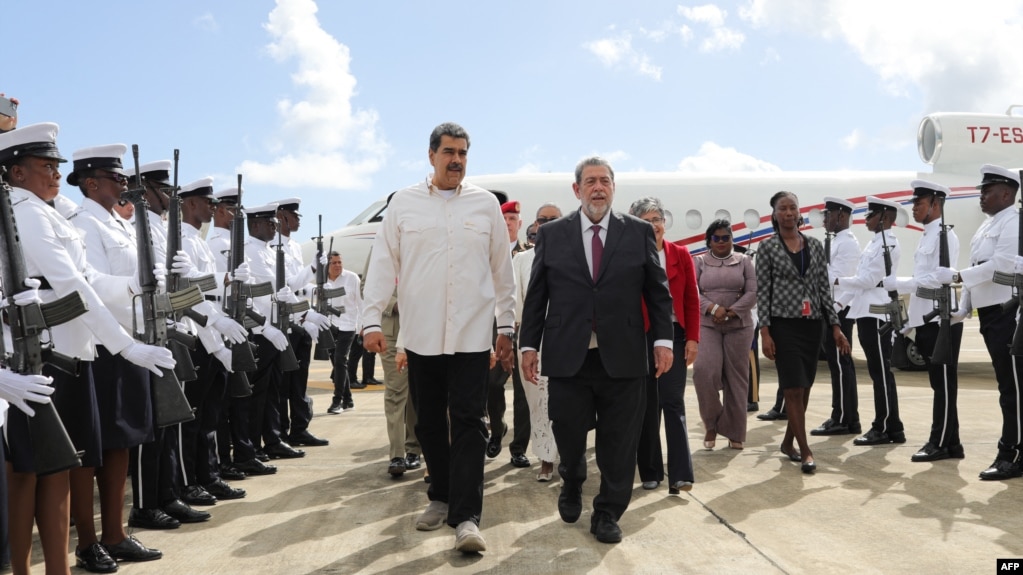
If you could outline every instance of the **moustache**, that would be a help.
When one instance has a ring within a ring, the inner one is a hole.
[[[448,165],[446,169],[450,171],[460,171],[463,169],[463,165],[459,163],[453,163]]]

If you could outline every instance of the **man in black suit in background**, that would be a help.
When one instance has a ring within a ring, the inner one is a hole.
[[[605,159],[593,157],[582,160],[576,167],[573,189],[582,209],[539,228],[546,238],[538,241],[521,324],[522,373],[530,383],[537,383],[538,351],[543,344],[543,374],[549,377],[549,413],[561,459],[559,473],[564,481],[557,508],[564,522],[574,523],[581,515],[581,487],[586,478],[585,452],[588,430],[597,428],[596,459],[601,475],[600,493],[594,498],[591,531],[600,542],[617,543],[623,537],[617,523],[631,500],[635,461],[645,399],[644,378],[652,368],[658,377],[672,366],[671,300],[665,273],[659,262],[652,226],[642,220],[610,210],[615,190],[613,169]],[[655,367],[647,366],[647,335],[653,339]],[[647,304],[651,325],[649,334],[645,334],[641,301]]]

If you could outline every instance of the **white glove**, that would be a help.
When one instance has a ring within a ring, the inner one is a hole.
[[[179,250],[173,257],[172,272],[184,278],[193,277],[196,273],[196,268],[186,252]]]
[[[249,281],[251,277],[249,265],[246,263],[242,263],[235,269],[233,273],[229,274],[229,278],[233,281],[237,281],[241,283],[245,283]]]
[[[937,267],[934,272],[934,277],[940,284],[945,285],[953,283],[953,277],[955,273],[953,269],[946,267]]]
[[[229,341],[235,344],[240,344],[246,341],[247,337],[247,332],[244,327],[229,317],[217,315],[212,318],[211,326],[223,335]]]
[[[287,348],[289,343],[286,335],[282,331],[271,325],[269,321],[263,327],[263,336],[279,351],[283,351]]]
[[[307,311],[304,320],[305,324],[314,324],[319,330],[330,329],[330,322],[329,318],[311,309]]]
[[[166,285],[166,268],[164,264],[160,263],[156,263],[154,266],[153,273],[157,283],[157,290],[164,290]],[[129,277],[129,290],[134,294],[140,294],[142,291],[137,274],[136,274]]]
[[[232,353],[230,349],[226,348],[222,348],[212,353],[216,359],[222,363],[229,373],[233,372],[232,365]]]
[[[884,291],[897,291],[897,278],[894,276],[888,276],[883,279],[882,283]]]
[[[164,375],[160,368],[169,369],[173,369],[176,363],[170,350],[166,348],[134,342],[119,353],[130,362],[134,364],[147,369],[158,376]]]
[[[298,299],[291,290],[289,286],[286,285],[277,291],[276,296],[277,301],[285,303],[298,303]]]
[[[302,327],[309,335],[313,340],[317,339],[319,335],[320,329],[316,324],[307,322],[303,322]]]
[[[318,262],[325,267],[328,265],[328,258],[326,254],[321,253]],[[317,266],[314,262],[314,264],[311,268],[313,272],[316,272]]]
[[[1023,256],[1016,255],[1014,261],[1014,270],[1015,274],[1023,274]],[[26,280],[26,286],[28,281]]]
[[[19,306],[24,306],[34,304],[41,304],[43,303],[38,294],[38,289],[42,283],[37,279],[29,277],[22,282],[29,289],[13,295],[14,303]]]
[[[35,411],[26,403],[30,401],[41,404],[50,403],[50,395],[54,392],[54,388],[50,386],[52,378],[41,375],[21,375],[3,368],[0,372],[0,399],[4,399],[15,405],[23,412],[30,417],[35,415]]]
[[[834,310],[835,308],[836,313],[841,313],[845,308],[845,306],[841,303],[837,301],[836,300],[833,304]]]

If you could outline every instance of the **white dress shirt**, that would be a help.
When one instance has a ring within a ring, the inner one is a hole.
[[[381,316],[397,285],[402,317],[402,335],[405,348],[421,355],[433,355],[489,351],[492,345],[495,312],[499,330],[512,330],[514,320],[514,284],[506,225],[496,198],[489,190],[464,182],[458,190],[435,190],[426,182],[395,192],[374,242],[364,293],[363,322],[366,333],[380,331]]]
[[[924,230],[914,256],[913,277],[897,277],[897,286],[899,293],[910,293],[907,327],[917,327],[924,324],[923,316],[935,308],[935,301],[916,296],[917,287],[934,288],[940,287],[941,283],[935,278],[935,270],[939,267],[940,233],[941,220],[937,219],[924,225]],[[959,241],[954,231],[949,228],[947,236],[949,251],[949,262],[957,262],[960,246]],[[931,321],[936,323],[940,319],[936,316]],[[954,308],[956,302],[949,302]],[[963,318],[959,318],[953,323],[957,323]]]
[[[964,294],[963,299],[971,304],[974,309],[1000,304],[1012,298],[1012,287],[993,283],[993,275],[996,270],[1012,273],[1014,269],[1014,258],[1017,254],[1019,233],[1018,224],[1018,213],[1014,206],[1009,206],[996,214],[985,219],[978,228],[971,241],[970,250],[970,267],[959,272],[962,281],[968,292],[968,297]]]
[[[88,308],[86,313],[69,322],[49,328],[55,350],[70,356],[89,361],[95,358],[95,338],[112,353],[118,353],[134,342],[132,338],[123,328],[103,303],[121,297],[127,305],[130,296],[127,277],[117,277],[99,273],[88,264],[85,255],[85,245],[78,230],[60,214],[69,212],[68,205],[73,203],[59,195],[55,200],[56,209],[26,190],[14,187],[11,194],[15,217],[23,234],[31,229],[31,235],[25,234],[22,246],[26,264],[26,273],[33,277],[44,277],[52,288],[39,290],[40,297],[45,303],[75,292],[80,293]]]
[[[839,278],[839,286],[852,290],[845,297],[852,301],[840,301],[850,307],[847,317],[854,319],[869,317],[885,320],[886,314],[874,314],[869,311],[869,305],[874,304],[884,305],[891,301],[887,292],[879,285],[887,275],[884,260],[884,243],[886,242],[891,251],[892,271],[896,270],[899,264],[900,250],[896,236],[891,230],[876,233],[861,254],[855,275]],[[883,238],[882,233],[887,234]]]
[[[357,274],[347,269],[342,269],[341,274],[334,280],[328,279],[324,285],[325,289],[333,289],[342,286],[345,290],[345,296],[333,298],[329,300],[330,305],[339,309],[342,305],[346,311],[339,316],[329,315],[331,325],[337,328],[341,331],[354,332],[358,333],[362,329],[361,316],[361,308],[363,304],[360,287],[360,279]]]

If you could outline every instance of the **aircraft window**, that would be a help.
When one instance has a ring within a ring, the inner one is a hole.
[[[373,222],[382,220],[382,208],[386,207],[386,202],[382,201],[377,201],[367,208],[361,213],[349,222],[347,225],[357,225],[362,223]]]
[[[715,219],[723,219],[731,222],[733,221],[730,214],[729,210],[718,209],[715,214]]]
[[[702,228],[702,217],[701,213],[697,210],[690,209],[686,212],[685,221],[688,228],[696,230]]]

